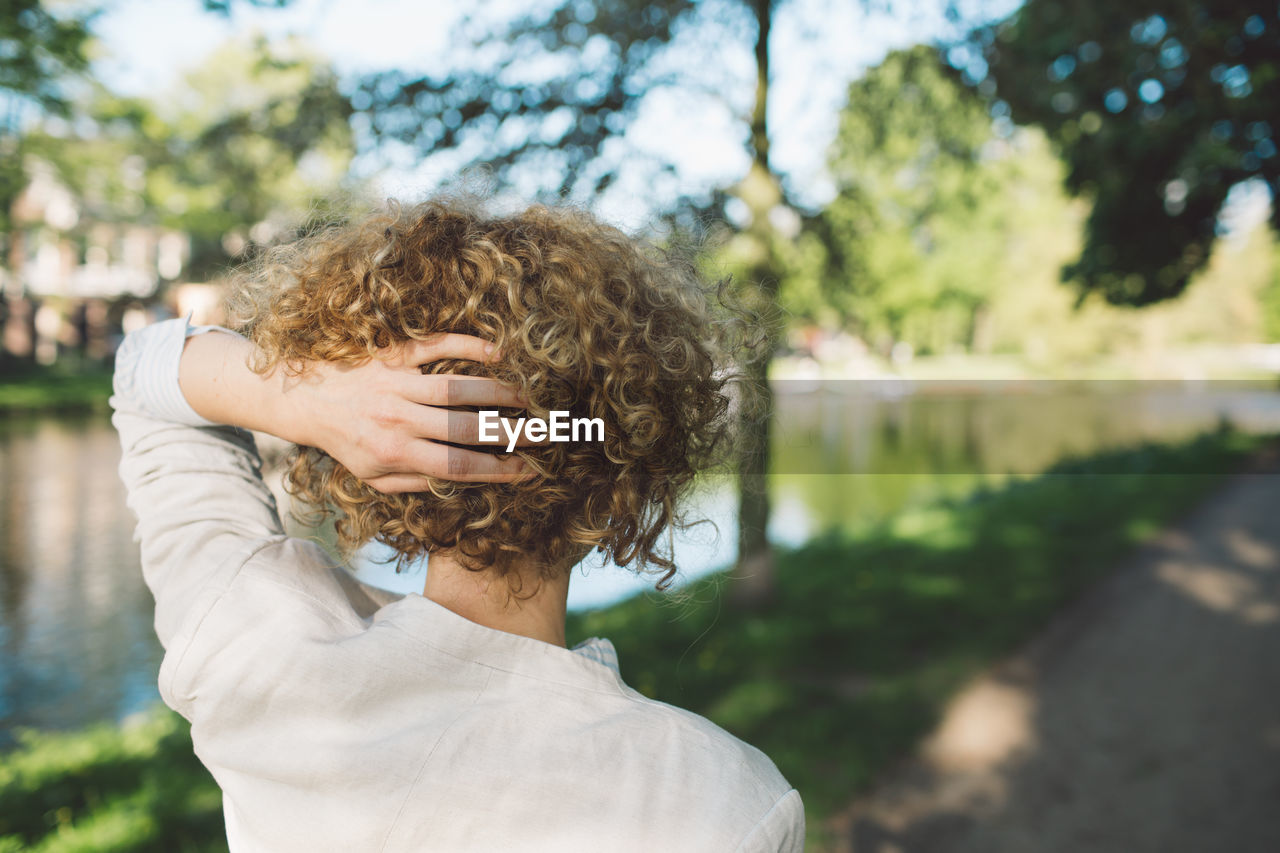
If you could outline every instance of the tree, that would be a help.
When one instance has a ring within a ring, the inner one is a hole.
[[[810,296],[786,298],[789,308],[833,317],[884,349],[901,340],[926,353],[956,348],[982,348],[982,317],[995,291],[1010,237],[1016,231],[1019,202],[1012,196],[1021,165],[1016,144],[997,134],[983,98],[955,81],[933,47],[924,45],[893,53],[851,85],[830,155],[830,169],[837,196],[810,221],[792,253],[801,255],[783,281],[786,295],[795,289]]]
[[[1267,182],[1274,200],[1280,187],[1280,169],[1274,125],[1280,112],[1280,25],[1274,4],[1253,0],[1138,0],[1124,3],[1031,0],[1004,23],[976,30],[970,45],[956,47],[952,61],[999,99],[996,109],[1011,110],[1012,120],[1043,126],[1068,165],[1067,189],[1092,201],[1081,258],[1064,269],[1064,279],[1075,279],[1084,292],[1097,291],[1115,304],[1144,305],[1179,294],[1207,260],[1217,235],[1217,216],[1232,186],[1252,178]],[[1280,228],[1280,205],[1272,204],[1272,225]]]
[[[315,206],[327,204],[346,178],[355,149],[350,123],[351,103],[339,89],[336,74],[326,62],[297,41],[272,46],[260,37],[225,45],[185,78],[171,111],[160,101],[155,108],[161,123],[139,125],[151,144],[160,148],[148,182],[151,205],[163,212],[163,222],[193,235],[193,261],[207,273],[255,243],[266,244]]]
[[[180,82],[176,89],[155,100],[119,97],[101,90],[82,109],[94,129],[87,135],[60,138],[47,134],[32,134],[31,141],[100,221],[121,218],[174,228],[189,234],[193,244],[188,276],[210,276],[255,243],[267,243],[317,205],[329,203],[345,178],[354,152],[349,102],[338,90],[336,77],[329,66],[298,43],[271,45],[258,38],[226,43]]]
[[[0,7],[0,94],[3,115],[0,119],[0,233],[8,233],[11,205],[25,183],[23,133],[34,113],[57,114],[66,112],[69,105],[64,84],[87,69],[90,13],[52,15],[41,0],[5,0]]]

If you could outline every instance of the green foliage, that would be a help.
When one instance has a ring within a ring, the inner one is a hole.
[[[1172,350],[1208,341],[1236,344],[1261,340],[1265,315],[1277,256],[1273,235],[1267,228],[1216,244],[1211,260],[1180,295],[1137,313],[1128,306],[1110,306],[1100,293],[1075,294],[1061,285],[1059,269],[1080,256],[1087,204],[1069,198],[1063,186],[1066,168],[1039,127],[1014,127],[1004,115],[993,121],[979,95],[961,84],[928,47],[921,46],[892,54],[852,85],[829,156],[837,193],[827,207],[808,219],[796,240],[778,240],[775,251],[782,262],[781,302],[794,322],[853,330],[882,354],[899,340],[928,355],[960,352],[1019,356],[1019,365],[1041,374],[1070,375],[1113,357],[1141,375],[1179,375],[1187,364],[1170,357]],[[738,275],[746,274],[749,247],[736,237],[715,254],[714,263]]]
[[[1041,262],[1063,237],[1044,239],[1032,233],[1049,223],[1061,233],[1065,203],[1054,185],[1059,178],[1052,157],[1028,134],[1005,139],[995,133],[984,101],[954,80],[932,47],[919,46],[892,54],[852,84],[829,157],[837,196],[808,223],[798,242],[780,250],[790,269],[784,279],[783,300],[794,314],[821,322],[853,326],[867,339],[885,346],[903,340],[924,352],[993,347],[983,326],[992,302],[1027,284],[1025,270],[1015,270],[1019,250],[1034,246]]]
[[[324,203],[343,185],[354,149],[349,102],[339,90],[334,70],[296,42],[272,45],[260,37],[226,44],[183,79],[177,89],[156,100],[117,97],[100,89],[84,108],[95,129],[89,136],[65,136],[47,132],[31,134],[27,146],[55,166],[61,179],[84,201],[95,221],[147,221],[184,231],[192,237],[193,255],[186,274],[193,277],[210,276],[255,243],[267,243]]]
[[[202,67],[188,75],[176,100],[184,106],[170,115],[158,106],[158,116],[167,126],[147,134],[152,141],[164,143],[167,155],[153,168],[149,181],[150,205],[166,212],[165,223],[188,231],[198,240],[221,245],[225,235],[247,242],[265,242],[340,186],[354,153],[349,103],[339,91],[334,70],[296,43],[272,46],[260,38],[249,43],[230,43],[214,53]],[[262,222],[270,227],[263,233],[252,230]]]
[[[849,105],[843,110],[830,164],[839,194],[815,222],[836,261],[825,280],[843,286],[840,301],[872,336],[908,340],[923,349],[936,351],[953,342],[969,343],[975,314],[987,301],[991,281],[989,272],[999,255],[1011,212],[989,202],[1005,190],[997,173],[1001,163],[984,156],[993,141],[990,121],[980,101],[945,77],[934,50],[924,46],[893,54],[849,88]]]
[[[956,48],[951,58],[975,81],[990,73],[983,85],[998,95],[1000,109],[1011,108],[1013,121],[1042,125],[1068,162],[1067,187],[1092,203],[1082,254],[1062,274],[1113,303],[1143,305],[1179,294],[1207,260],[1217,233],[1217,215],[1232,185],[1259,177],[1274,190],[1280,186],[1280,164],[1273,124],[1280,111],[1280,26],[1274,3],[1195,0],[1066,3],[1061,0],[1030,0],[1006,23],[977,31],[972,46]],[[1280,224],[1280,207],[1273,205],[1273,224]]]
[[[1225,431],[1178,446],[1146,446],[1060,464],[1045,475],[923,507],[855,536],[833,532],[779,558],[778,599],[767,613],[742,613],[724,606],[720,592],[727,579],[719,575],[691,584],[681,601],[660,605],[649,595],[604,610],[570,616],[570,639],[599,635],[614,641],[628,683],[650,696],[702,713],[769,754],[805,797],[814,829],[884,767],[911,747],[937,719],[945,700],[972,674],[1029,637],[1057,609],[1103,575],[1133,545],[1203,497],[1219,479],[1259,444],[1256,440]]]
[[[0,17],[0,42],[6,46],[0,53],[0,89],[10,97],[28,98],[44,109],[63,109],[67,106],[63,86],[67,77],[83,71],[87,68],[90,15],[53,14],[42,0],[5,0]],[[12,121],[16,116],[6,110],[5,121]],[[19,128],[9,125],[4,129],[15,133]]]
[[[1266,339],[1273,342],[1280,342],[1280,245],[1273,245],[1271,249],[1272,259],[1272,267],[1267,281],[1262,292],[1261,297],[1263,331]]]
[[[15,850],[67,853],[71,851],[211,851],[226,850],[219,789],[194,756],[186,722],[168,710],[158,709],[119,728],[105,724],[71,734],[20,732],[18,748],[0,758],[0,851]]]
[[[109,371],[100,367],[84,368],[70,364],[65,361],[52,367],[22,366],[19,370],[0,373],[0,413],[28,412],[108,410],[107,402],[112,388],[112,377]]]
[[[0,123],[0,233],[8,231],[11,205],[25,183],[23,164],[26,148],[20,136],[29,107],[51,114],[65,113],[68,104],[64,88],[67,82],[83,72],[88,66],[89,15],[52,14],[43,0],[5,0],[0,15]]]

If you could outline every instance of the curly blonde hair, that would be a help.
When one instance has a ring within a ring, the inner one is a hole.
[[[718,309],[725,289],[708,287],[686,257],[649,246],[574,210],[535,206],[513,216],[485,216],[474,201],[437,200],[414,206],[391,205],[363,218],[319,228],[297,241],[268,251],[236,275],[232,308],[237,324],[260,349],[257,371],[314,360],[360,363],[388,345],[447,332],[475,335],[498,344],[503,359],[494,365],[446,360],[422,367],[424,372],[490,376],[519,386],[528,402],[528,415],[544,417],[553,409],[604,421],[604,441],[545,444],[515,450],[537,476],[515,483],[464,483],[435,479],[423,493],[385,494],[374,490],[317,447],[296,447],[289,458],[286,482],[290,494],[335,519],[340,544],[347,552],[374,539],[398,554],[398,567],[436,550],[449,550],[467,567],[509,577],[516,561],[530,561],[546,579],[566,572],[594,548],[618,565],[661,574],[656,587],[667,588],[677,569],[660,545],[667,528],[684,523],[676,505],[695,477],[723,449],[730,424],[727,363],[730,322]]]

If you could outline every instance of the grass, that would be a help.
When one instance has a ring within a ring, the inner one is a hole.
[[[108,367],[95,365],[78,368],[62,362],[49,367],[31,366],[11,367],[0,374],[0,412],[63,412],[106,411],[111,390],[112,374]]]
[[[615,642],[627,681],[646,694],[701,713],[768,753],[805,798],[813,840],[820,840],[822,823],[894,759],[904,755],[937,720],[945,702],[966,679],[1032,635],[1052,614],[1107,572],[1133,546],[1204,498],[1223,473],[1237,469],[1263,441],[1221,431],[1178,446],[1136,448],[1060,465],[1047,474],[907,513],[855,537],[833,533],[779,556],[777,598],[766,610],[740,613],[723,604],[724,575],[699,580],[677,601],[659,604],[643,596],[600,611],[569,615],[570,642],[598,634]],[[128,728],[100,727],[73,734],[24,734],[19,748],[0,759],[0,850],[224,850],[217,788],[193,757],[185,722],[163,710]]]
[[[74,733],[19,733],[20,746],[0,760],[0,853],[23,851],[54,853],[111,850],[168,853],[226,851],[220,791],[193,753],[187,723],[168,709],[157,709],[122,726],[100,725]]]

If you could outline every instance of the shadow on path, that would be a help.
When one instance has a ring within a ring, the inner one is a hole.
[[[835,822],[841,853],[1067,853],[1217,853],[1273,853],[1280,850],[1280,462],[1271,457],[1253,473],[1237,476],[1194,514],[1147,545],[1123,568],[1058,617],[1028,649],[970,685],[950,706],[941,724],[913,758],[894,770],[869,795],[854,802]]]

